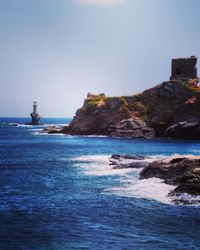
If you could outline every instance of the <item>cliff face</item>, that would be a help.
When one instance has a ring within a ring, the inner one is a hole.
[[[106,134],[110,133],[110,130],[113,125],[124,119],[130,118],[129,109],[124,105],[124,101],[116,97],[110,98],[95,96],[97,97],[86,99],[82,108],[78,110],[70,125],[73,133],[88,134]]]
[[[184,81],[171,81],[165,82],[151,89],[147,90],[142,93],[141,98],[144,104],[147,108],[147,111],[144,116],[144,120],[149,126],[154,128],[157,136],[164,135],[166,131],[170,126],[184,122],[196,121],[200,121],[200,89],[197,84],[198,82],[197,78],[192,80]]]
[[[64,128],[64,132],[66,133],[86,135],[95,134],[130,137],[146,137],[150,138],[154,136],[187,137],[187,131],[193,131],[194,137],[200,137],[200,87],[197,86],[198,80],[196,79],[192,79],[187,81],[179,80],[175,80],[162,83],[137,95],[118,97],[105,97],[104,95],[90,96],[84,101],[84,105],[78,110],[69,127]]]

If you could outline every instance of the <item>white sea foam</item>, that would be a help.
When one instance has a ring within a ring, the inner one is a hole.
[[[64,133],[58,133],[52,134],[54,133],[50,134],[46,133],[48,132],[42,132],[36,131],[32,133],[33,135],[46,136],[65,136],[66,138],[69,137],[71,138],[73,136],[62,134]]]
[[[34,131],[43,131],[43,128],[32,128],[29,130]]]
[[[101,176],[116,175],[120,177],[121,176],[128,176],[128,174],[133,173],[139,174],[138,173],[143,169],[139,168],[114,168],[113,165],[110,165],[110,155],[89,155],[85,156],[81,156],[72,159],[76,161],[76,165],[81,168],[83,172],[87,175]],[[120,163],[127,164],[131,162],[134,162],[134,160],[127,159],[123,159]],[[154,161],[156,157],[150,157],[147,159],[145,159],[145,161],[150,162]]]
[[[81,162],[91,162],[95,163],[93,162],[102,163],[108,163],[109,165],[109,161],[110,155],[83,155],[85,156],[81,156],[73,158],[73,160]]]
[[[113,169],[113,166],[101,165],[100,168],[98,164],[82,164],[81,168],[83,169],[84,173],[88,175],[99,176],[103,176],[114,175],[123,176],[131,172],[137,172],[140,170],[131,168],[119,169]]]
[[[41,124],[37,125],[37,128],[44,128],[51,127],[51,126],[59,128],[63,128],[63,127],[68,125],[67,123],[65,124],[61,124],[57,123],[59,124]],[[28,129],[28,127],[32,128],[33,126],[35,129],[35,125],[27,124],[12,123],[9,123],[10,126],[23,127],[27,127]]]
[[[156,178],[151,178],[139,180],[139,174],[142,168],[134,168],[114,169],[112,165],[109,165],[110,161],[110,155],[88,155],[74,158],[75,164],[77,166],[82,170],[84,174],[88,175],[99,176],[111,176],[115,175],[119,180],[119,186],[117,186],[103,190],[103,194],[114,194],[119,196],[130,197],[142,198],[151,200],[155,200],[161,203],[166,204],[175,204],[174,200],[178,201],[183,204],[184,203],[196,203],[200,202],[200,196],[192,196],[187,194],[183,194],[177,197],[175,196],[169,196],[169,193],[174,190],[176,186],[165,184],[162,179]],[[159,154],[155,156],[150,156],[141,161],[151,162],[160,159],[167,157]],[[120,163],[127,164],[135,161],[128,159],[123,159]],[[178,155],[172,155],[178,157],[182,156],[177,154]]]
[[[81,168],[83,172],[87,175],[100,176],[116,175],[120,176],[125,175],[128,173],[138,171],[138,169],[129,168],[123,169],[113,169],[113,166],[108,164],[111,162],[109,161],[110,155],[90,155],[86,156],[82,156],[72,159],[76,161],[76,165]]]
[[[173,204],[172,199],[173,198],[167,195],[176,187],[171,185],[166,184],[160,179],[156,178],[152,178],[140,180],[132,178],[133,179],[122,180],[121,183],[122,185],[118,187],[114,187],[106,190],[103,192],[115,194],[120,196],[131,197],[143,198],[153,200],[155,200],[165,204]]]
[[[11,126],[18,126],[20,124],[16,123],[7,123]],[[8,124],[5,122],[1,123],[4,124]]]
[[[109,165],[109,161],[110,157],[109,155],[89,155],[87,156],[82,156],[74,158],[73,160],[76,161],[76,165],[81,168],[83,172],[87,175],[102,176],[115,175],[119,177],[119,181],[120,185],[109,189],[104,190],[103,194],[113,194],[121,196],[143,198],[152,200],[156,200],[162,203],[167,204],[172,204],[172,197],[168,196],[169,192],[173,190],[175,186],[168,185],[164,183],[161,179],[155,178],[151,178],[147,179],[139,180],[139,173],[141,169],[128,168],[122,169],[113,169],[113,165]],[[164,156],[158,155],[160,156],[150,156],[144,161],[151,162],[155,160],[163,158]],[[127,160],[123,160],[123,163],[133,162],[133,160],[125,159]]]
[[[63,127],[68,125],[68,123],[63,124],[61,123],[62,124],[56,123],[58,124],[53,123],[55,124],[42,124],[42,126],[49,127],[49,126],[58,127]]]
[[[24,124],[17,124],[16,127],[25,127],[29,128],[30,127],[34,127],[34,125],[32,125],[26,124],[28,125]]]

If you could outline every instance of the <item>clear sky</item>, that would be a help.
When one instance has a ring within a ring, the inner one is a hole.
[[[77,109],[81,106],[88,92],[96,93],[105,92],[107,96],[122,95],[129,95],[137,93],[158,83],[169,79],[171,58],[195,55],[200,59],[200,0],[195,0],[0,0],[0,116],[28,116],[32,109],[32,101],[37,98],[40,114],[44,117],[72,117]]]

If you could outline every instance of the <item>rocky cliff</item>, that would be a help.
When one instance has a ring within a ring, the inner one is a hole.
[[[151,138],[155,136],[163,136],[179,138],[183,138],[200,139],[200,88],[198,85],[198,78],[187,80],[173,80],[162,83],[137,95],[116,97],[107,97],[103,94],[99,95],[89,95],[81,108],[77,110],[76,114],[69,126],[65,127],[62,132],[72,134],[88,135],[95,134],[124,137],[141,138]]]

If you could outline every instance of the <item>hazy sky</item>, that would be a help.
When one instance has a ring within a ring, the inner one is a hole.
[[[99,93],[104,91],[107,96],[122,95],[128,95],[139,92],[169,78],[171,58],[185,56],[195,55],[200,59],[200,20],[199,16],[200,6],[200,0],[0,0],[0,116],[28,116],[32,109],[32,101],[37,98],[40,114],[44,117],[72,117],[77,109],[81,106],[88,92]]]

